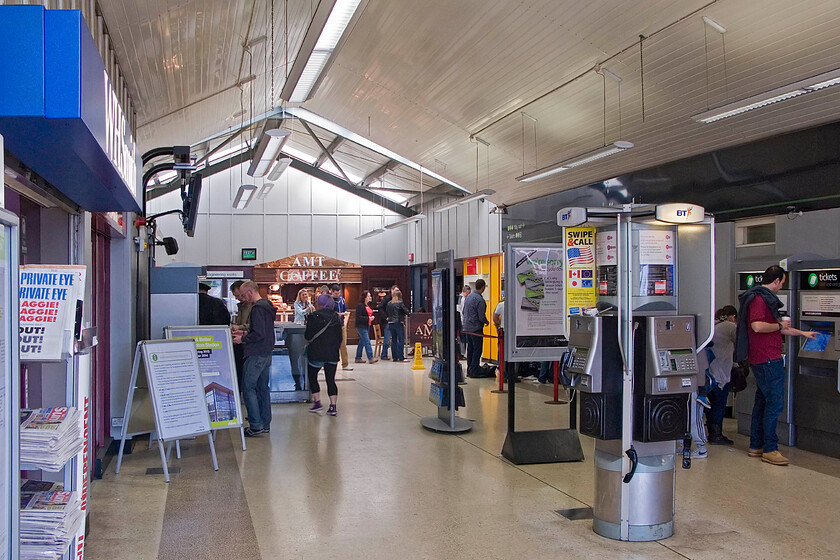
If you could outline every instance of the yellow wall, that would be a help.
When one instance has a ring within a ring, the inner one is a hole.
[[[503,270],[503,254],[495,254],[474,258],[477,262],[477,274],[484,277],[488,285],[487,302],[486,316],[490,325],[484,329],[484,334],[498,336],[492,318],[493,312],[500,300],[501,292],[501,282]],[[482,359],[496,361],[498,360],[498,340],[494,338],[484,338]],[[465,269],[465,280],[468,276]]]

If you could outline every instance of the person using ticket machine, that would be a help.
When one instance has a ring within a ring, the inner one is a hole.
[[[759,457],[766,463],[782,466],[788,465],[790,461],[778,451],[778,437],[776,431],[776,423],[783,411],[784,401],[784,388],[783,335],[804,337],[814,339],[817,333],[810,331],[804,331],[791,327],[790,318],[780,312],[783,303],[775,296],[785,281],[785,271],[779,265],[772,265],[764,272],[761,285],[753,287],[739,296],[740,308],[739,313],[736,352],[736,361],[748,359],[756,381],[756,394],[752,417],[749,452],[749,457]]]

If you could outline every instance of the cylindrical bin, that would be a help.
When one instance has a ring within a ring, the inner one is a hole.
[[[638,455],[638,465],[629,486],[629,533],[626,541],[652,541],[667,538],[674,534],[675,446],[674,442],[643,443],[634,441],[633,446]],[[621,442],[617,440],[609,441],[595,440],[595,495],[593,511],[593,531],[604,537],[620,540],[621,502],[621,492],[623,483]]]

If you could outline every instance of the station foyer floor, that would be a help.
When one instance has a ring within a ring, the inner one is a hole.
[[[238,431],[222,431],[217,439],[220,471],[212,471],[206,439],[183,443],[183,459],[171,463],[180,470],[167,485],[161,475],[146,475],[146,468],[161,467],[158,452],[140,443],[125,460],[120,475],[113,474],[114,462],[91,488],[87,559],[272,559],[321,558],[378,560],[450,559],[675,558],[837,558],[840,542],[837,524],[840,507],[840,461],[793,449],[781,449],[791,460],[791,467],[772,466],[746,456],[747,437],[736,435],[733,420],[723,430],[736,441],[734,447],[711,446],[707,460],[695,460],[690,470],[677,469],[676,535],[660,542],[623,544],[593,534],[591,520],[569,520],[554,511],[593,505],[593,439],[582,437],[586,461],[578,463],[516,466],[500,457],[506,423],[506,395],[493,394],[495,379],[470,380],[464,387],[467,405],[459,415],[474,421],[473,430],[457,437],[424,431],[418,420],[436,411],[428,399],[427,371],[412,371],[409,363],[356,364],[354,370],[340,373],[337,418],[307,413],[308,404],[274,405],[271,434],[249,439],[247,452],[241,450]],[[526,382],[517,385],[517,429],[528,430],[568,426],[568,406],[545,405],[551,388]]]

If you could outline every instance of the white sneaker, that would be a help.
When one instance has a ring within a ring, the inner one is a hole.
[[[691,452],[691,459],[702,459],[707,458],[707,450],[705,445],[699,445]]]

